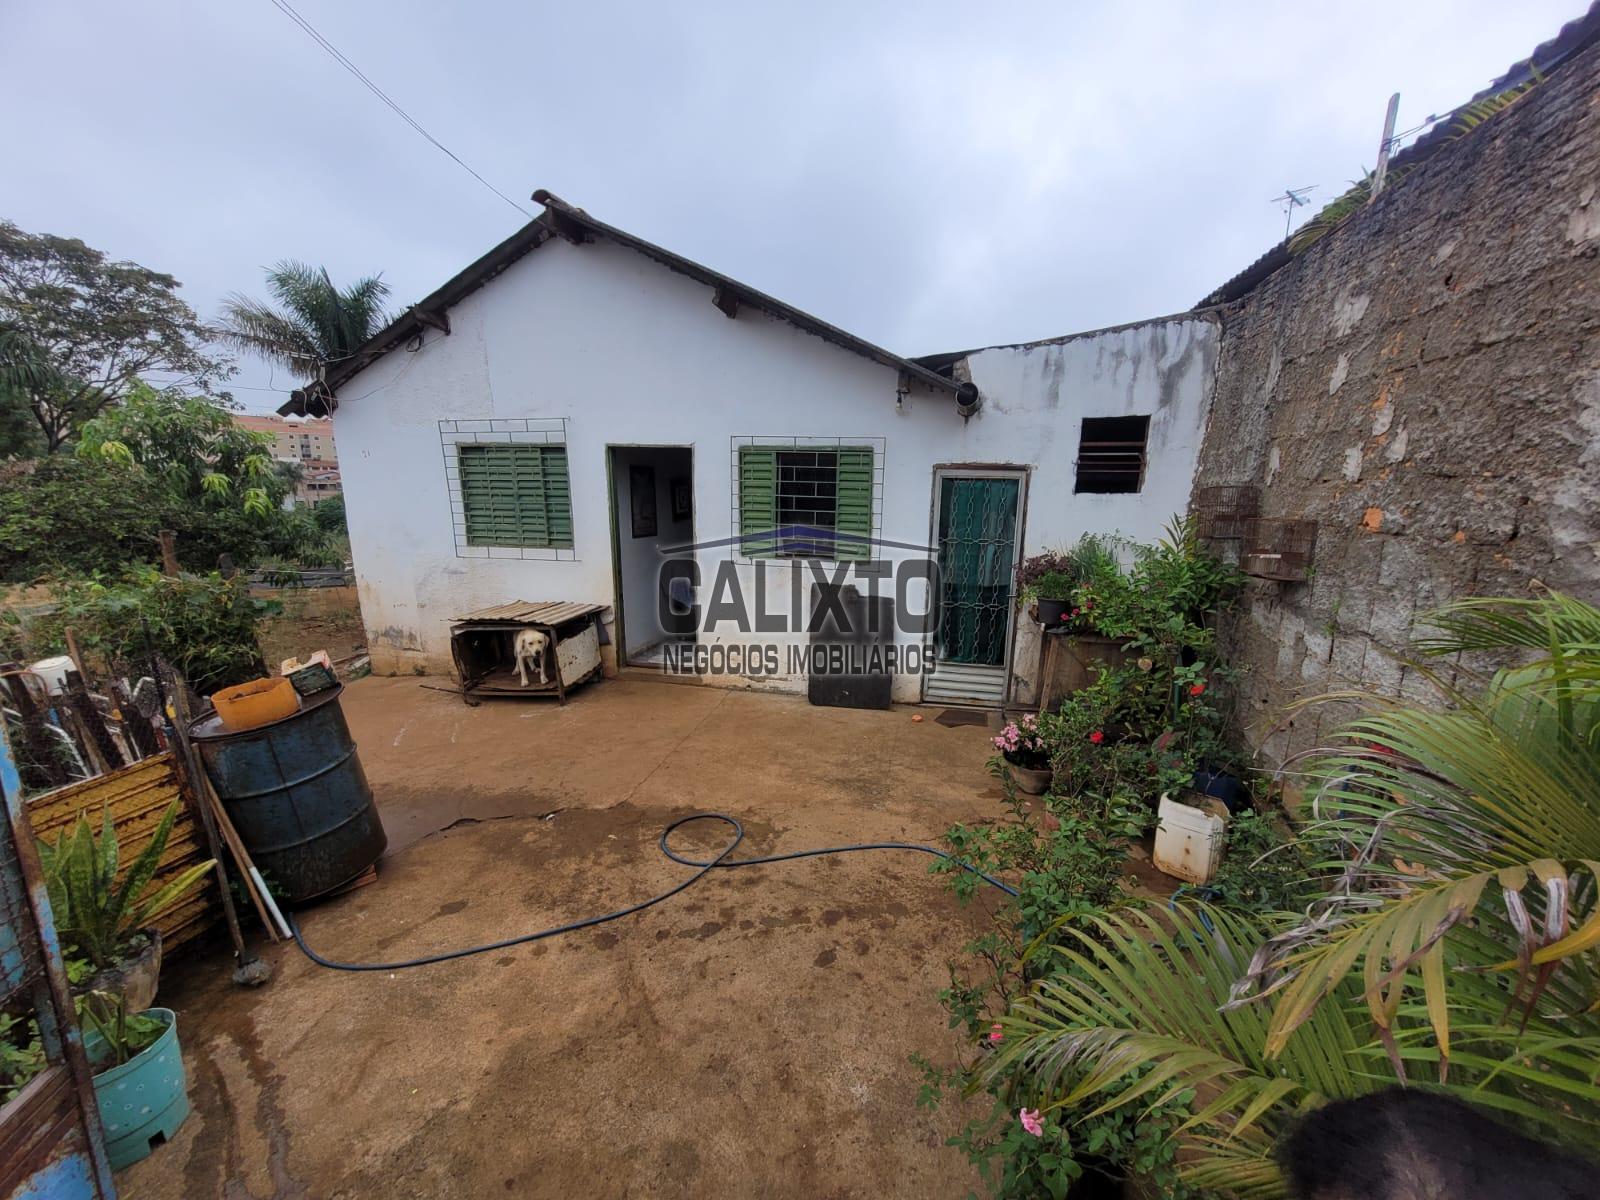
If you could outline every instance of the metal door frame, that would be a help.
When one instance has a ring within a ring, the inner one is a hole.
[[[1014,659],[1017,608],[1014,583],[1015,573],[1025,541],[1025,523],[1031,467],[1002,464],[987,464],[968,467],[957,464],[934,465],[930,507],[929,544],[937,555],[940,551],[939,528],[940,494],[945,479],[1015,479],[1019,483],[1011,569],[1013,586],[1007,613],[1007,625],[1003,641],[1004,658],[1000,668],[1005,672],[1001,700],[1002,706],[1010,702],[1013,682],[1012,664]],[[932,622],[926,635],[925,648],[932,649],[937,644],[939,622]],[[925,701],[929,676],[924,675],[922,679],[922,696]]]

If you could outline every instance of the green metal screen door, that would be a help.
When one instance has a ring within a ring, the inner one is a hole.
[[[1004,696],[1014,594],[1014,575],[1021,480],[1014,475],[942,474],[938,477],[937,541],[941,589],[936,668],[927,685],[928,699],[999,703]]]

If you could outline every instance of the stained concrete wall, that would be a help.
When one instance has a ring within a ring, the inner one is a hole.
[[[1399,661],[1419,612],[1465,595],[1527,595],[1535,582],[1600,599],[1600,48],[1593,47],[1507,111],[1433,156],[1353,219],[1225,311],[1216,395],[1195,484],[1257,483],[1262,489],[1262,514],[1319,521],[1313,579],[1304,585],[1252,581],[1247,602],[1228,632],[1235,660],[1244,668],[1245,737],[1272,762],[1307,746],[1345,715],[1336,709],[1286,710],[1300,696],[1353,685],[1417,697],[1429,694],[1423,678]]]
[[[1026,464],[1030,469],[1022,542],[1025,557],[1072,544],[1085,534],[1119,534],[1136,541],[1152,542],[1186,506],[1208,414],[1219,342],[1219,326],[1209,318],[1188,314],[1032,343],[993,347],[971,353],[956,367],[979,387],[984,406],[965,428],[962,455],[945,461],[979,463],[992,460]],[[1083,418],[1149,415],[1144,479],[1137,494],[1076,493],[1076,461]],[[1012,702],[1023,706],[1037,703],[1042,627],[1018,614],[1012,649]]]

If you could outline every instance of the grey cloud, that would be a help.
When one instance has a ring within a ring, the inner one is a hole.
[[[1281,3],[1095,5],[589,5],[298,2],[300,11],[432,132],[522,205],[537,186],[906,354],[1042,337],[1183,309],[1281,237],[1282,217],[1268,200],[1285,186],[1316,183],[1325,201],[1372,160],[1387,94],[1402,91],[1402,126],[1462,100],[1577,13],[1581,3],[1354,5],[1328,15]],[[324,262],[338,278],[382,269],[402,301],[418,298],[513,229],[523,219],[404,126],[265,0],[229,3],[7,5],[0,16],[0,96],[14,115],[0,214],[175,273],[206,316],[228,290],[259,288],[261,265],[286,256]],[[284,382],[249,364],[238,381],[252,390]],[[274,407],[271,391],[240,390],[250,408]]]

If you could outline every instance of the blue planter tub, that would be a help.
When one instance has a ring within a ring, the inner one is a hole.
[[[156,1146],[170,1139],[190,1112],[185,1073],[177,1037],[175,1012],[154,1007],[143,1014],[165,1021],[166,1029],[155,1042],[124,1063],[94,1075],[93,1084],[111,1168],[120,1169],[148,1156]],[[92,1031],[86,1034],[86,1049],[93,1062],[96,1049],[104,1045]]]

